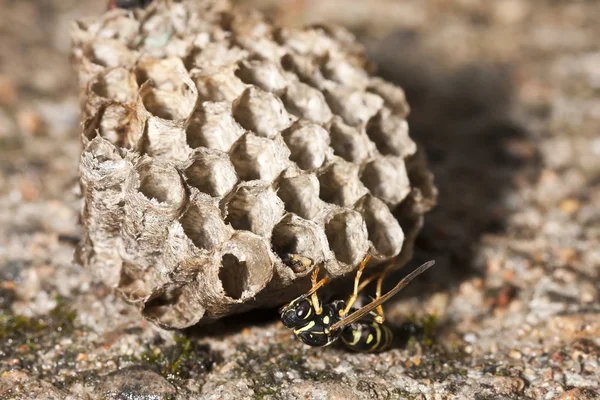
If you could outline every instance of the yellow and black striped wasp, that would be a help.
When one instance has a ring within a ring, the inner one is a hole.
[[[318,279],[319,268],[316,266],[311,278],[312,287],[308,292],[295,299],[280,310],[281,318],[284,325],[293,330],[297,338],[307,345],[319,347],[328,345],[339,339],[351,350],[362,352],[379,352],[387,349],[393,340],[393,334],[389,327],[384,324],[385,318],[381,305],[403,289],[408,283],[434,265],[435,261],[430,261],[422,265],[404,278],[393,289],[381,296],[382,283],[393,264],[388,265],[381,274],[376,274],[360,282],[363,270],[371,258],[368,254],[359,266],[354,282],[354,290],[348,300],[335,300],[328,303],[322,303],[317,294],[318,289],[328,282],[328,278]],[[359,292],[375,279],[377,279],[376,298],[368,304],[357,310],[352,308],[358,297]]]

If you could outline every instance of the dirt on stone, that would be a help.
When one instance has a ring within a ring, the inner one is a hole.
[[[103,12],[103,2],[87,0],[0,0],[0,399],[145,399],[149,398],[264,399],[594,399],[600,397],[600,51],[600,7],[593,1],[501,0],[496,2],[419,0],[376,0],[368,2],[252,0],[241,5],[265,9],[286,25],[333,21],[347,26],[360,38],[377,64],[379,75],[404,87],[411,107],[410,134],[425,148],[440,191],[438,207],[427,217],[411,266],[434,258],[438,264],[386,305],[386,315],[399,340],[392,350],[376,355],[350,353],[341,347],[307,348],[279,323],[276,310],[259,310],[205,327],[178,332],[160,330],[142,319],[136,309],[124,303],[73,261],[74,245],[82,235],[78,217],[81,205],[77,184],[80,120],[75,78],[69,63],[69,27],[74,19]],[[388,279],[388,289],[402,276],[402,271]]]

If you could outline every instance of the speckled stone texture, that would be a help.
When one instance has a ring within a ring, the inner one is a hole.
[[[344,29],[321,26],[291,29],[270,24],[259,12],[239,13],[231,10],[226,1],[204,0],[176,2],[157,0],[145,10],[113,10],[99,17],[82,20],[73,28],[73,58],[82,91],[83,151],[80,166],[84,205],[82,216],[85,233],[78,256],[84,266],[131,303],[137,304],[145,317],[165,328],[182,328],[259,307],[278,307],[308,289],[307,278],[314,267],[296,270],[283,261],[289,253],[306,257],[333,279],[350,274],[368,253],[373,257],[369,267],[393,260],[398,268],[411,258],[414,239],[422,226],[423,214],[435,204],[436,191],[433,179],[408,132],[408,106],[401,88],[371,75],[362,47]]]
[[[156,327],[73,260],[73,250],[83,234],[78,218],[81,207],[77,168],[81,151],[78,90],[69,61],[69,27],[73,19],[101,14],[103,2],[83,0],[24,0],[0,2],[0,333],[0,399],[134,399],[147,398],[204,399],[457,399],[596,400],[599,396],[600,332],[599,287],[600,270],[598,117],[600,10],[594,1],[501,0],[492,2],[419,0],[373,0],[366,2],[333,1],[273,2],[269,12],[288,26],[319,20],[341,22],[357,33],[378,65],[378,74],[404,88],[411,107],[408,121],[412,138],[425,148],[440,191],[437,207],[428,214],[415,246],[414,264],[434,258],[437,265],[386,305],[386,316],[401,340],[389,351],[378,355],[351,354],[339,346],[315,350],[300,344],[280,323],[275,311],[263,309],[176,334]],[[426,333],[404,324],[407,318],[424,326]],[[387,282],[389,288],[406,272],[401,270]],[[348,157],[363,158],[360,145]],[[243,1],[266,7],[270,0]],[[330,130],[330,135],[346,136],[344,129]],[[201,164],[212,155],[198,155]],[[436,313],[436,322],[425,316]]]

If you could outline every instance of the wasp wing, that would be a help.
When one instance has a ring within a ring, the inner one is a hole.
[[[331,326],[329,331],[334,331],[349,325],[361,319],[396,294],[412,281],[415,278],[424,272],[436,263],[432,260],[423,264],[405,277],[392,289],[384,295],[378,298],[341,320]]]

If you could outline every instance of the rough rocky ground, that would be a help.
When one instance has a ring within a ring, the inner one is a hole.
[[[222,399],[600,399],[600,55],[600,8],[596,1],[500,0],[495,2],[422,0],[374,0],[368,9],[361,2],[325,1],[253,1],[287,23],[330,19],[347,25],[358,33],[380,65],[380,74],[404,86],[412,107],[411,130],[426,148],[440,188],[440,205],[427,220],[414,263],[432,258],[438,261],[434,271],[419,279],[387,306],[388,318],[403,338],[395,349],[379,355],[351,354],[341,348],[311,349],[293,340],[272,309],[238,317],[210,327],[177,333],[162,331],[141,320],[136,311],[119,300],[72,261],[73,245],[80,235],[76,186],[79,118],[74,76],[68,64],[68,25],[73,18],[101,11],[102,3],[89,0],[0,0],[0,398],[38,399],[87,398],[129,399],[192,398]]]

